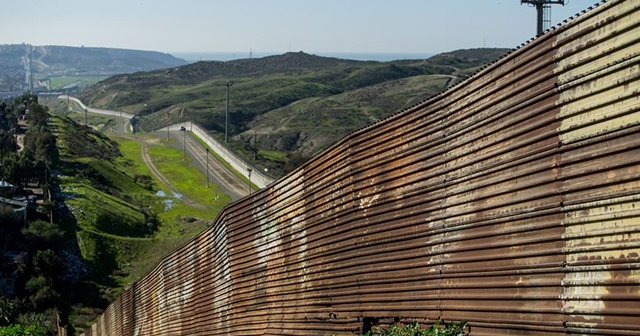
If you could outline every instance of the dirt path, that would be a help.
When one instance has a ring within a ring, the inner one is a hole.
[[[175,194],[181,194],[171,183],[167,178],[162,175],[162,174],[153,163],[153,162],[148,154],[148,149],[147,145],[144,140],[141,140],[135,137],[126,137],[126,138],[137,141],[141,144],[141,155],[143,162],[147,165],[151,172],[158,180],[162,182],[165,187],[170,191]],[[196,202],[183,195],[181,199],[186,205],[199,209],[204,209],[207,207],[204,205]]]

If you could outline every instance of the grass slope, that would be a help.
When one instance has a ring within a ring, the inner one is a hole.
[[[88,276],[79,286],[82,290],[74,299],[77,304],[69,319],[80,330],[88,326],[93,318],[126,287],[149,271],[162,257],[190,239],[213,221],[222,207],[230,201],[229,197],[221,194],[213,184],[207,190],[202,174],[189,163],[181,161],[182,153],[157,139],[116,138],[115,141],[66,117],[56,117],[62,163],[60,178],[60,193],[70,213],[67,225],[75,227],[78,246],[88,267]],[[141,158],[141,150],[143,145],[148,147],[151,158],[163,175],[171,178],[173,187],[195,204],[206,204],[206,206],[190,206],[171,194],[168,189],[152,177],[149,169]],[[83,146],[79,146],[78,139],[84,139]]]
[[[158,129],[169,124],[190,120],[198,122],[213,133],[219,135],[225,133],[226,81],[233,81],[230,91],[229,132],[233,138],[231,146],[248,160],[253,160],[254,152],[283,154],[286,160],[273,160],[271,155],[256,156],[255,164],[261,168],[268,168],[273,175],[280,176],[292,167],[293,154],[308,158],[351,132],[425,99],[439,92],[446,86],[464,79],[484,65],[504,54],[508,49],[469,49],[440,54],[428,59],[385,62],[366,62],[316,56],[300,52],[255,59],[247,59],[224,62],[201,62],[171,69],[117,76],[112,77],[89,88],[82,93],[81,98],[92,106],[117,109],[140,115],[142,129],[148,131]]]
[[[324,98],[318,97],[301,100],[282,108],[271,111],[257,118],[250,124],[251,130],[240,134],[240,139],[250,139],[256,136],[261,148],[274,151],[287,152],[295,149],[309,155],[324,149],[345,135],[379,120],[394,112],[407,108],[442,91],[450,77],[439,75],[424,75],[390,81],[375,85]]]

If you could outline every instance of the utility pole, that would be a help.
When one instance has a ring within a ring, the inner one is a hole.
[[[85,126],[89,125],[88,124],[88,111],[86,107],[84,108],[85,116]]]
[[[229,96],[230,88],[233,84],[233,82],[231,81],[227,81],[225,85],[226,85],[226,108],[225,129],[225,142],[228,143],[229,141],[229,136],[228,132],[229,124]]]
[[[257,131],[254,130],[254,139],[253,154],[253,159],[256,160],[257,158],[257,154],[258,150],[257,145]]]
[[[521,0],[521,4],[528,4],[531,6],[536,8],[537,12],[537,35],[541,35],[545,30],[549,28],[548,26],[550,23],[550,14],[551,4],[557,4],[564,5],[565,0]]]
[[[208,163],[209,149],[207,148],[205,148],[206,152],[206,187],[209,188],[209,174]]]
[[[252,192],[251,183],[251,178],[252,168],[249,167],[247,168],[248,172],[248,184],[249,194],[250,196]]]
[[[185,129],[181,131],[183,131],[183,161],[186,161],[186,129]]]

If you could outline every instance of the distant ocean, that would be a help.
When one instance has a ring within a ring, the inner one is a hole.
[[[254,58],[260,58],[268,56],[283,54],[285,52],[255,52],[251,53],[247,52],[169,52],[175,57],[181,58],[189,62],[206,61],[227,61],[239,59]],[[318,56],[331,57],[345,59],[367,61],[379,61],[383,62],[395,60],[414,59],[425,59],[435,55],[434,53],[360,53],[356,52],[350,53],[338,53],[334,52],[318,53],[313,53],[309,52],[309,54],[314,54]]]

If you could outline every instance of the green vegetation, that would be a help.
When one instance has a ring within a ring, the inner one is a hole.
[[[175,123],[190,120],[200,123],[214,135],[221,138],[225,131],[226,81],[233,80],[230,92],[229,134],[233,137],[230,146],[252,164],[260,168],[267,168],[272,176],[281,176],[320,151],[352,132],[435,95],[447,87],[466,78],[469,74],[505,53],[506,49],[471,49],[442,54],[426,60],[410,60],[387,62],[366,62],[316,56],[299,52],[254,59],[244,59],[226,62],[200,62],[180,67],[150,72],[115,76],[85,90],[80,98],[91,106],[110,108],[115,106],[124,111],[141,115],[141,128],[150,131]],[[268,154],[274,152],[284,153],[280,158]]]
[[[0,327],[0,336],[47,336],[47,331],[44,327],[33,325],[24,326],[22,325],[12,325],[5,327]]]
[[[157,145],[149,148],[149,155],[153,158],[154,164],[162,174],[170,180],[174,186],[180,190],[184,190],[189,198],[196,198],[206,203],[214,202],[214,194],[218,188],[214,185],[212,192],[201,187],[205,185],[205,179],[202,175],[193,165],[188,159],[184,160],[182,151],[167,146]]]
[[[69,85],[72,84],[80,82],[84,79],[84,77],[76,76],[62,76],[58,77],[51,77],[49,78],[50,82],[50,89],[59,89]]]
[[[86,88],[99,82],[109,77],[104,75],[92,76],[66,76],[47,76],[40,79],[40,80],[46,88],[48,90],[59,90],[63,89],[76,87],[82,89]]]
[[[268,160],[279,162],[285,162],[287,157],[287,155],[285,152],[273,151],[266,150],[260,149],[257,154],[258,155],[263,157]]]
[[[13,186],[2,190],[2,197],[25,200],[23,204],[1,201],[0,222],[0,272],[4,283],[12,283],[10,287],[4,286],[0,296],[0,324],[6,334],[17,334],[32,332],[37,335],[57,332],[57,314],[67,308],[69,303],[62,294],[75,287],[84,270],[71,236],[71,231],[61,224],[60,203],[56,196],[57,176],[54,172],[60,167],[60,154],[57,147],[56,126],[49,118],[48,108],[39,104],[37,96],[26,94],[0,103],[1,175],[3,181]],[[44,332],[31,328],[32,324],[44,327]]]
[[[415,322],[405,325],[397,324],[393,324],[386,329],[382,328],[378,326],[374,327],[372,331],[367,332],[365,336],[372,336],[376,335],[383,336],[459,336],[470,335],[466,330],[468,326],[465,321],[458,323],[452,323],[448,324],[442,321],[438,321],[431,326],[422,328],[417,322]]]

